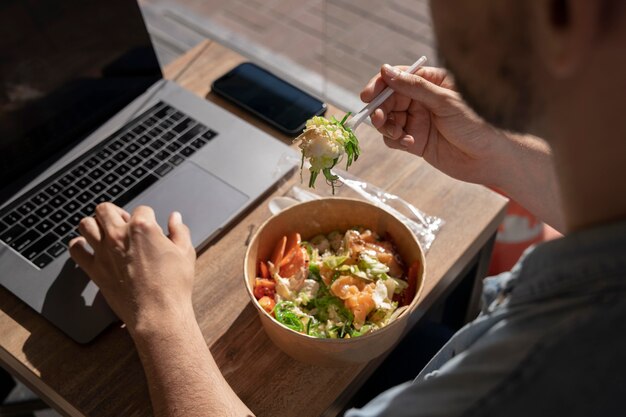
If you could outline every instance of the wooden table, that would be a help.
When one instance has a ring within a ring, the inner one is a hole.
[[[375,368],[377,362],[344,368],[320,368],[299,363],[279,351],[266,336],[243,285],[243,258],[248,237],[270,214],[266,202],[261,202],[223,236],[199,256],[194,298],[196,316],[207,343],[225,377],[244,402],[259,416],[306,416],[335,415],[349,397]],[[4,289],[0,288],[0,363],[65,416],[150,416],[151,408],[145,377],[131,339],[124,327],[114,326],[88,345],[76,344]],[[426,212],[444,218],[446,223],[427,256],[426,282],[422,301],[413,322],[454,287],[464,272],[473,267],[475,276],[482,277],[491,249],[490,243],[503,216],[507,200],[483,187],[459,182],[438,172],[419,159],[403,152],[387,150],[378,135],[371,127],[361,127],[358,131],[363,150],[362,158],[352,167],[350,172],[404,198]],[[209,93],[211,81],[245,59],[215,42],[205,41],[167,67],[164,74],[197,94],[215,102],[284,141],[290,141]],[[272,194],[284,194],[299,178],[295,174]],[[330,114],[339,112],[331,107]]]

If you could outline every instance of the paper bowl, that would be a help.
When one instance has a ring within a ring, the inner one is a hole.
[[[340,198],[327,198],[294,205],[269,218],[254,234],[247,249],[244,262],[244,279],[248,294],[259,314],[261,322],[269,338],[283,351],[297,360],[311,364],[326,366],[350,365],[370,361],[392,348],[401,337],[407,325],[409,317],[416,309],[424,282],[424,255],[418,242],[410,230],[394,216],[379,207],[360,200]],[[343,231],[356,226],[362,226],[376,232],[381,236],[389,234],[406,266],[418,261],[420,265],[415,295],[407,310],[387,326],[362,336],[348,339],[321,339],[302,334],[288,328],[277,321],[259,305],[253,294],[253,288],[259,260],[266,260],[270,257],[277,240],[288,233],[299,232],[305,241],[321,233],[326,234],[336,230]]]

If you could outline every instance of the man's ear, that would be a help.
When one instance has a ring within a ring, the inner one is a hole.
[[[532,9],[530,26],[538,58],[549,73],[556,78],[568,78],[575,75],[591,54],[595,39],[598,35],[600,28],[600,16],[603,0],[536,0],[529,2]]]

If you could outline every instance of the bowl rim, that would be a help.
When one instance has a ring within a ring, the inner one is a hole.
[[[284,209],[279,212],[272,215],[263,222],[256,230],[251,237],[247,246],[244,258],[244,271],[243,278],[247,293],[252,303],[259,312],[275,324],[290,332],[295,337],[299,337],[309,341],[314,340],[318,343],[324,343],[333,344],[337,343],[346,344],[358,343],[369,338],[377,336],[401,322],[397,319],[379,329],[357,337],[347,339],[343,338],[319,338],[298,332],[288,327],[281,323],[273,317],[264,309],[259,304],[250,287],[247,277],[247,267],[250,256],[250,249],[253,243],[271,220],[286,212],[320,200],[344,201],[368,205],[376,209],[384,211],[395,219],[401,227],[407,230],[413,238],[420,251],[420,261],[422,265],[421,281],[414,298],[408,306],[408,308],[402,315],[404,316],[413,312],[416,308],[424,288],[426,268],[424,251],[419,241],[411,230],[391,212],[381,207],[369,202],[355,198],[341,197],[322,197],[318,199],[300,202]]]

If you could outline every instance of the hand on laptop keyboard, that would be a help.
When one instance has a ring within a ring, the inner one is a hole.
[[[74,260],[100,288],[108,303],[118,316],[127,326],[132,335],[137,330],[144,330],[150,326],[159,326],[169,318],[182,320],[181,314],[189,314],[194,321],[191,299],[196,255],[187,226],[183,224],[180,213],[171,213],[168,224],[169,233],[167,237],[156,221],[154,210],[145,206],[137,207],[131,215],[122,209],[110,203],[97,205],[95,217],[82,218],[79,225],[80,236],[70,241],[70,254]]]

